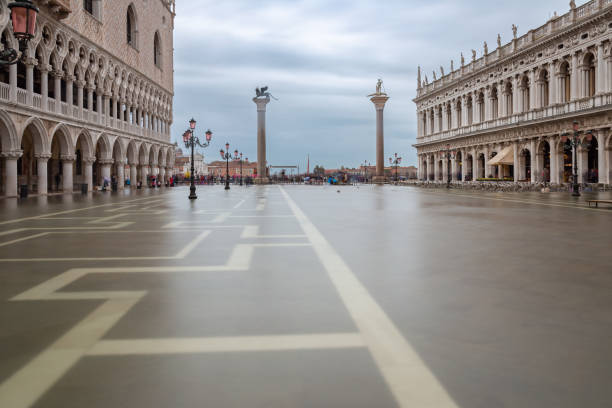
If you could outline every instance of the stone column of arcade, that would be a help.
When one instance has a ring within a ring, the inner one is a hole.
[[[47,173],[48,169],[48,161],[51,157],[51,154],[37,154],[35,156],[37,160],[37,187],[39,195],[48,195],[48,177]]]
[[[257,162],[257,178],[254,179],[255,184],[268,184],[269,180],[267,176],[266,167],[266,124],[265,120],[266,110],[266,106],[270,101],[270,96],[263,97],[256,97],[252,99],[257,106],[258,119],[257,128],[258,143]]]
[[[93,191],[93,171],[92,167],[94,162],[96,161],[95,157],[90,157],[92,158],[87,158],[82,160],[83,168],[83,173],[84,177],[83,180],[83,184],[87,184],[87,191],[89,192]]]
[[[384,167],[385,163],[384,158],[384,120],[383,113],[385,105],[389,98],[381,89],[382,81],[379,80],[379,84],[377,86],[377,92],[369,97],[371,101],[375,106],[376,112],[376,124],[377,128],[376,133],[376,173],[372,180],[374,183],[381,184],[385,183]]]
[[[3,155],[5,159],[5,193],[6,197],[18,197],[18,190],[17,186],[18,182],[17,160],[21,157],[22,153],[21,151],[17,151],[13,152],[4,153]]]
[[[62,164],[63,192],[66,193],[73,193],[73,165],[76,158],[72,155],[61,155]]]
[[[131,163],[130,168],[130,187],[131,189],[135,189],[137,188],[137,184],[138,170],[137,168],[138,164],[136,163]]]

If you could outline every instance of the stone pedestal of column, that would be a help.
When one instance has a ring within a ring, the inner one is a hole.
[[[373,183],[382,184],[386,181],[384,170],[385,161],[384,160],[384,120],[383,113],[385,105],[389,98],[386,94],[374,94],[370,100],[375,105],[376,113],[376,123],[377,127],[376,134],[376,174],[372,179]]]
[[[266,97],[257,97],[253,98],[253,102],[257,105],[257,171],[257,178],[254,179],[255,184],[269,184],[269,178],[267,177],[266,146],[266,124],[265,120],[266,110],[266,106],[270,101],[270,96]]]

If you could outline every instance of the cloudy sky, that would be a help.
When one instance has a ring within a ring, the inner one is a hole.
[[[382,78],[390,98],[385,111],[385,156],[397,152],[410,164],[416,164],[416,154],[412,146],[416,133],[415,94],[417,65],[430,77],[442,64],[447,72],[452,58],[457,65],[462,51],[468,60],[472,48],[481,55],[484,40],[495,49],[497,33],[501,33],[504,44],[511,38],[511,25],[517,23],[520,35],[545,23],[554,12],[565,13],[569,8],[567,0],[430,0],[178,0],[175,27],[175,86],[173,139],[180,139],[190,117],[196,117],[200,131],[210,128],[214,133],[213,144],[205,153],[207,161],[217,159],[219,150],[227,141],[251,160],[256,160],[256,107],[252,100],[255,87],[267,85],[278,100],[267,105],[268,164],[306,166],[306,156],[310,154],[311,169],[317,163],[329,168],[357,166],[366,160],[375,162],[375,110],[366,96],[374,91],[377,78]]]

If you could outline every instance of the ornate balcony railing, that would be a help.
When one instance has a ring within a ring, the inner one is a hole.
[[[40,110],[52,115],[58,115],[70,119],[74,119],[95,125],[114,129],[129,133],[136,136],[146,136],[150,138],[162,141],[168,139],[168,134],[154,131],[144,127],[113,118],[105,114],[101,114],[85,109],[81,110],[78,106],[71,106],[65,102],[60,102],[59,108],[60,112],[57,111],[57,100],[53,98],[47,98],[47,110],[42,110],[43,100],[41,95],[36,93],[32,93],[32,101],[28,104],[28,93],[26,89],[17,88],[16,100],[17,104]],[[10,84],[0,83],[0,102],[7,102],[11,100]]]

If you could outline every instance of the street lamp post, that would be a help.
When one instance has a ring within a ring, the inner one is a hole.
[[[389,158],[389,161],[391,165],[395,167],[395,181],[397,184],[398,180],[398,167],[402,160],[402,158],[397,156],[399,155],[396,153],[395,152],[394,156]]]
[[[578,197],[581,196],[580,191],[580,187],[578,181],[577,158],[577,151],[578,147],[588,148],[592,139],[592,133],[590,130],[585,132],[579,130],[579,124],[577,121],[573,121],[573,133],[565,132],[561,134],[563,144],[569,140],[573,151],[572,168],[573,168],[572,185],[572,196]],[[586,134],[589,143],[582,143],[578,137],[582,134]],[[572,138],[568,138],[571,134]]]
[[[204,148],[208,147],[212,138],[212,132],[208,129],[205,134],[206,142],[202,143],[200,141],[194,134],[194,132],[196,125],[196,120],[192,118],[189,122],[190,128],[184,132],[183,136],[183,140],[186,147],[191,149],[191,160],[190,183],[190,192],[189,199],[197,199],[195,183],[194,149],[196,145],[200,147]]]
[[[229,147],[230,147],[229,143],[226,143],[226,150],[221,149],[220,152],[222,159],[226,160],[226,169],[225,186],[225,190],[229,190],[230,189],[229,180],[229,160],[232,159],[232,155],[229,151]]]
[[[368,177],[367,170],[368,172],[368,167],[370,164],[367,160],[361,165],[364,166],[364,172],[365,182],[367,185],[368,181]]]
[[[447,161],[447,189],[450,189],[451,183],[451,160],[455,158],[455,152],[450,150],[450,144],[447,144],[446,147],[445,157]]]
[[[35,36],[36,28],[36,20],[39,9],[29,0],[18,0],[7,5],[11,12],[11,18],[14,37],[19,41],[19,51],[8,47],[0,51],[0,66],[16,64],[19,60],[25,56],[25,51],[30,40]],[[21,51],[21,57],[19,54]]]
[[[243,184],[243,161],[242,156],[243,158],[243,154],[241,151],[239,154],[238,150],[235,150],[234,152],[235,158],[234,156],[234,160],[239,161],[240,165],[240,178],[239,185],[242,186]]]

